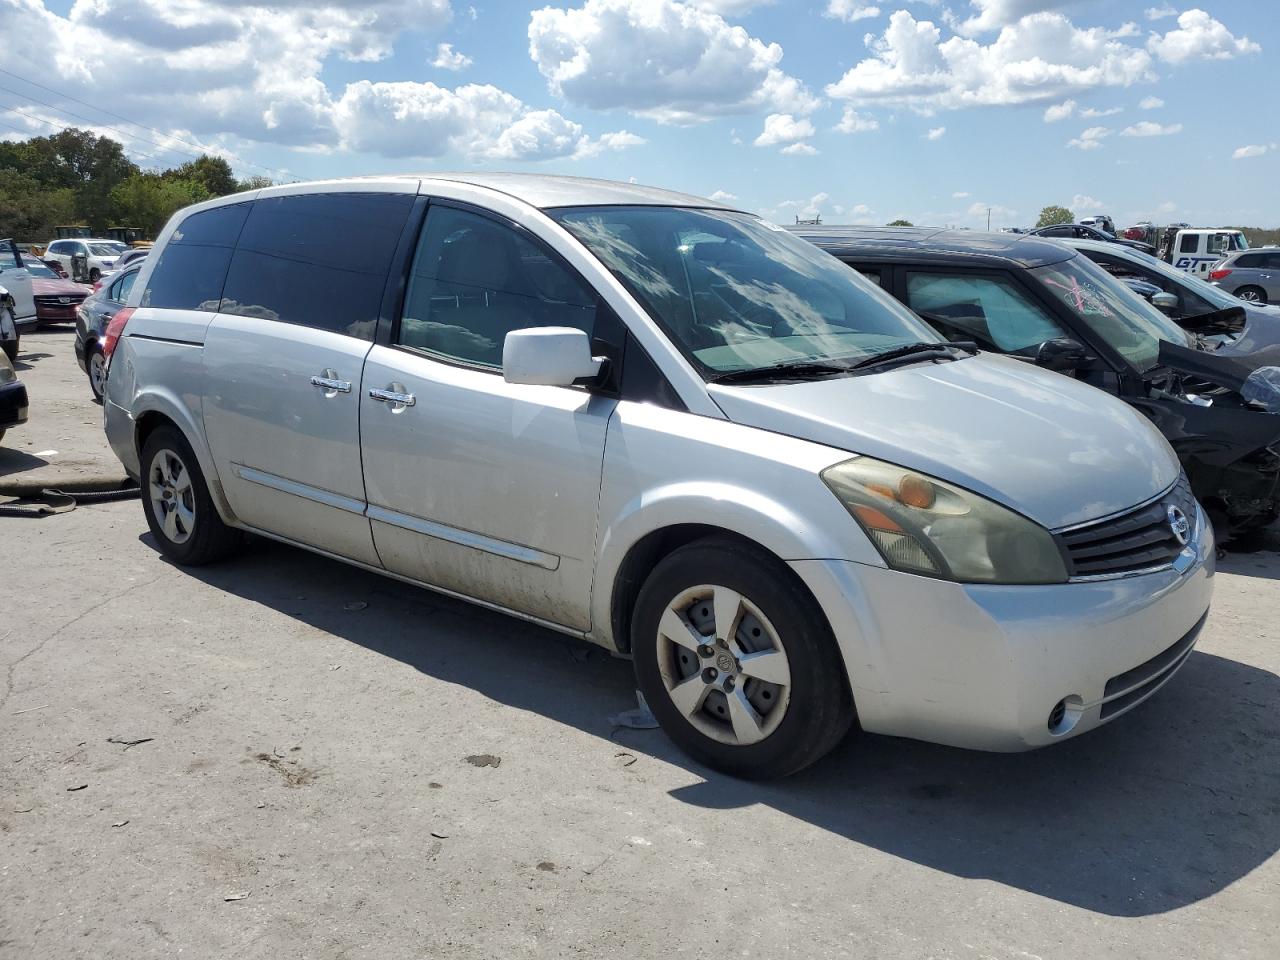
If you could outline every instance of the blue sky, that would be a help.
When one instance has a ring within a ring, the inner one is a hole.
[[[718,193],[781,221],[819,212],[827,222],[883,222],[900,216],[919,222],[983,227],[1028,224],[1046,203],[1066,203],[1080,216],[1107,211],[1118,219],[1280,225],[1280,109],[1272,103],[1280,46],[1280,4],[1273,0],[814,0],[577,0],[546,4],[441,0],[261,0],[263,7],[223,0],[0,0],[2,34],[38,38],[0,65],[0,134],[45,133],[61,123],[88,126],[67,109],[102,124],[98,131],[126,140],[143,165],[182,162],[200,145],[225,153],[241,173],[300,179],[391,171],[484,168],[570,173],[651,183],[704,195]]]

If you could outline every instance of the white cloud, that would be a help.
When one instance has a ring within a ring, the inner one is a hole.
[[[1152,96],[1148,96],[1140,102],[1139,107],[1144,110],[1150,110],[1159,109],[1165,106],[1165,101],[1158,97]]]
[[[1143,137],[1166,136],[1176,134],[1182,131],[1183,125],[1179,123],[1175,124],[1164,125],[1151,121],[1141,121],[1122,130],[1120,135],[1128,137]]]
[[[999,204],[976,202],[969,206],[966,212],[969,218],[985,224],[989,210],[992,226],[998,225],[1000,221],[1007,221],[1014,218],[1019,214],[1017,210]]]
[[[1232,155],[1232,159],[1238,160],[1259,157],[1277,149],[1277,145],[1273,143],[1264,145],[1248,145],[1237,148]]]
[[[875,131],[879,129],[879,121],[873,117],[860,114],[851,107],[845,107],[840,121],[835,128],[838,132],[849,133],[859,133]]]
[[[729,203],[737,201],[739,199],[737,195],[723,190],[717,190],[710,195],[709,199],[721,203]]]
[[[548,7],[533,11],[528,28],[529,54],[553,93],[575,104],[598,110],[623,109],[667,123],[691,124],[717,116],[762,112],[808,114],[821,104],[801,82],[781,71],[783,51],[780,45],[753,38],[742,27],[732,26],[715,13],[670,0],[586,0],[582,7],[564,10]]]
[[[1147,20],[1152,21],[1176,16],[1178,12],[1171,4],[1164,4],[1158,7],[1150,7],[1145,10],[1145,16]]]
[[[820,152],[814,147],[808,143],[802,142],[796,142],[782,148],[780,152],[785,155],[800,156],[811,156],[816,155]]]
[[[454,50],[451,43],[438,43],[436,55],[432,62],[433,67],[454,71],[459,71],[471,66],[473,62],[472,58]]]
[[[392,157],[436,157],[455,151],[475,160],[528,161],[586,157],[643,143],[643,139],[624,131],[604,134],[596,141],[586,135],[580,125],[551,110],[530,110],[517,98],[491,85],[465,85],[452,90],[429,83],[360,81],[350,85],[334,106],[335,119],[343,134],[342,145],[348,149],[378,153]]]
[[[771,114],[765,120],[762,132],[754,141],[754,145],[764,147],[793,143],[813,136],[816,132],[813,124],[807,119],[797,119],[789,114]]]
[[[831,196],[825,192],[820,192],[805,200],[786,200],[780,203],[771,211],[766,211],[776,218],[783,213],[788,213],[803,219],[812,219],[818,216],[827,205]]]
[[[882,35],[868,39],[873,56],[859,62],[825,90],[828,95],[857,105],[903,105],[921,112],[977,106],[1046,102],[1097,88],[1127,86],[1154,78],[1151,55],[1145,50],[1121,41],[1129,32],[1078,28],[1059,13],[1038,12],[1002,29],[988,45],[959,35],[943,40],[941,30],[931,21],[919,21],[903,9],[892,15]]]
[[[859,0],[829,0],[825,12],[825,16],[849,22],[872,18],[879,16],[881,11],[879,7]]]
[[[1230,59],[1238,55],[1260,52],[1261,46],[1245,37],[1236,38],[1225,25],[1199,8],[1182,12],[1177,18],[1178,28],[1162,35],[1153,32],[1146,46],[1152,54],[1171,64],[1180,64],[1195,60],[1211,59],[1215,60]]]
[[[688,4],[726,17],[743,15],[758,7],[772,4],[775,0],[683,0]]]
[[[1084,119],[1091,119],[1102,118],[1116,115],[1124,111],[1122,107],[1114,107],[1105,109],[1090,108],[1080,111],[1079,116]]]
[[[874,217],[874,210],[865,204],[857,204],[847,210],[847,212],[852,218],[865,220]]]
[[[940,126],[938,127],[929,129],[925,137],[932,142],[940,139],[946,134],[946,126]]]
[[[951,195],[953,199],[965,199],[970,197],[972,195],[968,192],[962,192],[955,192]]]
[[[1044,122],[1049,123],[1057,122],[1069,118],[1075,111],[1077,107],[1076,101],[1069,99],[1060,104],[1048,106],[1043,115]]]
[[[1080,194],[1075,194],[1070,203],[1070,208],[1078,215],[1083,211],[1098,211],[1108,206],[1104,202],[1088,195]]]
[[[1101,147],[1101,141],[1112,134],[1113,130],[1102,126],[1094,126],[1083,131],[1079,137],[1068,141],[1068,146],[1083,150],[1093,150]]]
[[[971,6],[978,8],[978,15],[956,26],[957,32],[968,35],[994,30],[1011,25],[1032,14],[1056,10],[1078,2],[1078,0],[970,0]]]

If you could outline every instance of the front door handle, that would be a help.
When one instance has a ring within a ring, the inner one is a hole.
[[[404,388],[398,384],[391,384],[388,389],[378,389],[374,388],[369,390],[369,397],[374,400],[387,403],[395,410],[415,406],[416,398],[412,393],[404,392]]]
[[[310,377],[310,384],[322,390],[325,397],[333,397],[339,393],[348,394],[353,390],[351,382],[338,378],[337,371],[327,367],[320,375]]]

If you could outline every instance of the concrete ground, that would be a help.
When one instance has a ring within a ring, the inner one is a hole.
[[[75,327],[74,323],[49,325],[23,334],[15,368],[20,379],[26,384],[30,403],[29,423],[9,430],[0,444],[0,497],[40,491],[46,487],[66,490],[93,489],[120,485],[127,477],[103,440],[101,407],[94,403],[86,374],[79,368],[74,353]]]
[[[1109,726],[1051,749],[1024,755],[978,754],[883,737],[852,738],[814,769],[781,783],[738,783],[685,760],[659,731],[612,730],[608,717],[634,704],[629,663],[524,624],[280,545],[255,542],[241,558],[203,570],[180,570],[160,559],[136,501],[89,507],[42,519],[0,518],[0,958],[341,958],[648,957],[1055,958],[1276,958],[1280,948],[1280,553],[1239,554],[1223,562],[1213,611],[1196,653],[1156,698]],[[44,394],[42,358],[22,374]],[[97,419],[86,389],[83,420]]]

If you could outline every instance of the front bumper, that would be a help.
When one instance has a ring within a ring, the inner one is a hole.
[[[26,423],[28,418],[28,397],[25,385],[20,382],[17,381],[0,385],[0,430]]]
[[[1200,510],[1189,567],[1119,579],[1040,586],[965,585],[844,561],[818,560],[792,561],[790,565],[805,581],[828,616],[846,664],[861,725],[868,731],[981,750],[1016,751],[1038,748],[1085,732],[1127,712],[1162,686],[1190,655],[1211,600],[1215,550],[1212,531]],[[1051,713],[1065,699],[1063,718],[1051,729]]]
[[[37,321],[41,323],[50,322],[74,322],[76,318],[76,303],[68,306],[60,305],[49,305],[37,304],[36,315]]]

